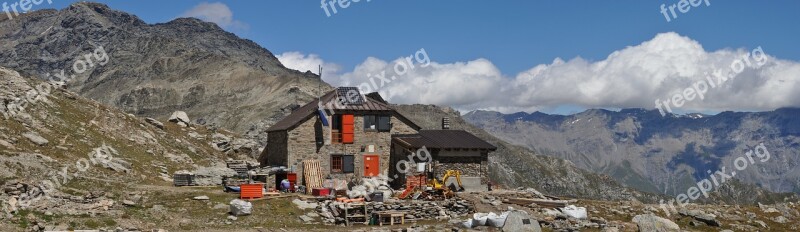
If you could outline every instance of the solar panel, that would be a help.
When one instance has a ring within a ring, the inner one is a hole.
[[[337,89],[337,94],[339,101],[346,105],[360,105],[365,103],[365,100],[358,89],[359,88],[353,87],[340,87],[338,88]]]

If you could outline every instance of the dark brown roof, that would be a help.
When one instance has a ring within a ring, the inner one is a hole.
[[[410,135],[398,135],[394,136],[393,140],[402,143],[405,147],[414,148],[420,148],[424,146],[431,149],[478,149],[495,151],[498,148],[466,131],[460,130],[423,130],[418,133],[420,134]]]
[[[373,92],[368,94],[367,93],[366,97],[371,98],[379,102],[386,104],[389,102],[382,98],[382,96],[377,92]]]
[[[323,107],[326,111],[326,114],[330,114],[331,110],[334,113],[356,113],[379,112],[393,115],[413,128],[417,130],[421,128],[417,125],[401,114],[392,109],[389,105],[369,97],[365,98],[363,104],[335,104],[335,101],[340,98],[337,89],[329,92],[321,97],[295,110],[289,115],[267,129],[267,132],[290,130],[317,114],[318,106],[319,101],[323,102]],[[347,96],[341,96],[341,98],[345,98]]]

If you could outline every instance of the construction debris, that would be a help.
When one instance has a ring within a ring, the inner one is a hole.
[[[426,220],[449,220],[452,218],[460,218],[474,213],[474,206],[468,201],[457,199],[450,199],[438,202],[428,201],[403,201],[381,202],[365,202],[368,212],[403,212],[405,221]],[[321,217],[321,221],[326,224],[345,224],[345,208],[348,203],[339,202],[331,200],[326,200],[318,204],[296,199],[292,202],[301,209],[310,209],[313,205],[316,210],[312,216],[317,216]]]

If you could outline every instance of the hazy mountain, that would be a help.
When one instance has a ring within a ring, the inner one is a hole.
[[[467,121],[506,141],[533,149],[539,153],[570,160],[579,167],[609,175],[628,186],[645,191],[658,192],[673,195],[685,192],[699,180],[710,177],[709,171],[715,172],[724,166],[727,173],[737,171],[735,178],[746,184],[755,185],[776,192],[800,192],[800,159],[798,155],[800,147],[800,109],[786,108],[768,112],[747,113],[725,112],[711,116],[699,114],[662,116],[657,110],[627,109],[617,112],[605,110],[590,110],[572,115],[551,115],[538,112],[530,114],[526,113],[504,114],[486,111],[473,111],[464,116]],[[744,156],[762,142],[771,156],[764,162],[754,156],[755,160],[741,171],[734,170],[734,160]]]

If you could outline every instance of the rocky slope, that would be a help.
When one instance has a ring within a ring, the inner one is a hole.
[[[185,111],[199,123],[228,128],[254,138],[269,125],[289,112],[293,105],[311,100],[320,84],[324,92],[331,88],[315,75],[285,68],[272,53],[249,40],[242,39],[223,30],[215,24],[188,18],[180,18],[166,23],[148,24],[133,15],[111,9],[104,4],[80,2],[61,10],[41,10],[22,15],[12,20],[0,19],[0,64],[30,76],[46,79],[53,77],[58,80],[66,79],[68,89],[80,95],[139,116],[152,117],[164,120],[175,110]]]
[[[626,188],[607,176],[595,174],[577,167],[572,162],[557,158],[542,155],[520,146],[510,144],[468,123],[461,117],[459,112],[449,108],[430,105],[395,105],[396,109],[425,129],[441,129],[441,118],[449,117],[451,121],[451,129],[462,129],[470,132],[498,147],[497,151],[490,156],[490,168],[492,179],[498,181],[502,184],[513,187],[520,186],[533,187],[545,193],[560,196],[612,200],[628,200],[635,199],[648,202],[655,202],[658,198],[658,194],[649,194]]]
[[[603,110],[590,110],[569,116],[521,113],[505,115],[496,112],[478,111],[467,113],[464,117],[471,123],[502,139],[534,150],[541,153],[569,160],[581,168],[607,174],[626,185],[641,190],[676,195],[685,192],[699,181],[710,177],[709,171],[713,173],[726,167],[725,173],[736,171],[735,179],[741,182],[736,191],[722,191],[728,193],[724,198],[741,203],[779,199],[789,195],[772,195],[752,185],[776,192],[798,192],[800,181],[798,155],[800,128],[800,109],[781,109],[771,112],[749,113],[726,112],[712,116],[695,114],[684,116],[670,115],[663,118],[658,111],[649,111],[638,109],[627,109],[619,112]],[[755,160],[742,170],[735,170],[734,161],[757,147],[762,142],[771,156],[767,160],[753,156]]]
[[[119,225],[134,228],[147,224],[144,218],[129,216],[136,213],[137,206],[150,201],[161,201],[155,195],[170,195],[166,193],[158,194],[151,190],[171,186],[171,174],[180,170],[195,171],[199,173],[208,173],[225,168],[225,160],[229,158],[240,159],[247,158],[249,153],[242,147],[224,154],[216,145],[223,143],[233,143],[234,135],[223,130],[215,131],[196,125],[181,127],[174,123],[141,118],[81,97],[74,93],[58,88],[42,91],[47,84],[36,80],[23,78],[15,71],[0,67],[0,148],[0,231],[17,231],[21,227],[36,230],[52,229],[113,227]]]

